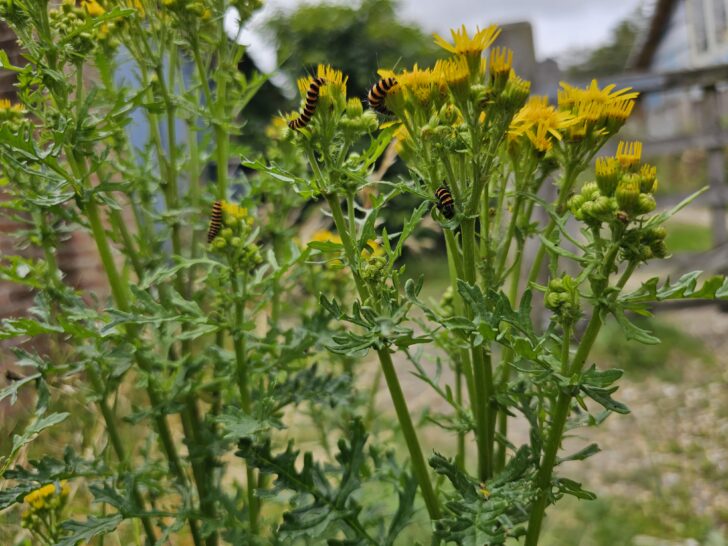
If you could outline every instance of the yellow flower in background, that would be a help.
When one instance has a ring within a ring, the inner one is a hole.
[[[612,84],[608,85],[602,89],[599,89],[598,82],[595,78],[586,89],[584,89],[572,86],[565,82],[560,83],[562,88],[558,92],[558,103],[560,108],[569,108],[581,104],[595,103],[602,104],[607,104],[619,101],[636,99],[640,93],[630,90],[633,88],[625,88],[612,92],[615,88],[617,84]]]
[[[226,201],[222,201],[222,208],[228,222],[229,221],[235,222],[242,221],[249,226],[252,226],[253,222],[253,218],[249,214],[248,209],[237,204]]]
[[[102,15],[107,11],[95,0],[84,0],[83,6],[89,16],[93,17],[97,17]]]
[[[632,112],[635,101],[639,94],[628,88],[615,90],[616,84],[610,84],[600,90],[597,80],[592,80],[589,86],[583,89],[561,82],[561,88],[558,92],[558,101],[559,109],[570,112],[582,122],[570,129],[569,136],[574,139],[584,137],[591,131],[596,131],[597,135],[613,134],[621,127]]]
[[[13,113],[17,114],[21,114],[25,113],[25,110],[22,104],[13,104],[10,100],[6,99],[0,99],[0,111]]]
[[[477,27],[474,36],[470,37],[464,23],[461,28],[457,30],[451,28],[452,44],[439,35],[435,34],[435,44],[449,52],[457,55],[478,56],[493,43],[502,30],[496,25],[491,25],[484,29]]]
[[[562,140],[562,131],[578,121],[569,113],[557,110],[554,106],[548,104],[548,97],[535,96],[531,98],[513,119],[508,131],[508,140],[513,141],[522,136],[527,137],[536,149],[543,152],[550,150],[554,139]]]
[[[328,230],[318,230],[313,234],[311,238],[311,242],[331,242],[337,244],[343,244],[340,236]]]
[[[378,241],[374,240],[368,240],[367,243],[368,248],[365,247],[361,252],[361,256],[366,259],[374,258],[386,255],[385,254],[384,248],[380,245]]]
[[[627,142],[621,140],[618,144],[617,152],[615,157],[623,167],[628,167],[634,165],[640,161],[642,152],[642,143],[638,141]]]
[[[70,487],[65,479],[58,484],[53,483],[45,485],[31,492],[25,496],[23,500],[34,510],[40,510],[46,508],[50,508],[58,505],[58,499],[64,499],[70,494]],[[55,498],[55,503],[51,502]]]
[[[277,140],[281,138],[283,133],[288,126],[288,120],[284,117],[278,116],[274,116],[269,124],[265,129],[265,133],[266,137],[272,140]]]

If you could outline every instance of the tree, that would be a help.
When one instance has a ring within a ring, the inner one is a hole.
[[[642,28],[643,16],[640,10],[637,10],[626,19],[622,21],[613,29],[609,40],[606,44],[588,51],[584,54],[576,54],[567,69],[567,73],[571,78],[582,79],[617,74],[625,70],[627,61],[634,46],[637,38]]]
[[[350,95],[357,94],[363,98],[377,77],[376,69],[408,66],[416,62],[426,65],[434,63],[436,48],[432,40],[417,27],[403,23],[397,19],[395,3],[391,0],[363,0],[358,7],[324,4],[303,6],[289,14],[280,14],[268,21],[267,26],[277,44],[278,60],[284,63],[282,69],[294,79],[303,75],[303,70],[312,68],[319,63],[330,64],[348,74]]]

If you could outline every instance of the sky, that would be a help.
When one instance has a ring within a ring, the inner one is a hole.
[[[528,20],[533,26],[537,59],[556,58],[569,50],[593,47],[607,40],[613,27],[629,15],[643,2],[650,4],[650,0],[424,0],[399,0],[400,15],[403,20],[418,23],[424,30],[449,36],[449,28],[458,27],[464,23],[470,29],[495,23],[503,23]],[[299,0],[265,0],[264,8],[255,15],[242,31],[239,41],[249,46],[248,51],[260,69],[266,72],[275,69],[275,53],[273,47],[267,43],[259,31],[262,22],[280,10],[289,10],[305,2]],[[305,3],[317,3],[309,0]]]

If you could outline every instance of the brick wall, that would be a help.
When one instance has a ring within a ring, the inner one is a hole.
[[[109,292],[105,274],[100,262],[94,241],[87,232],[79,230],[71,235],[69,239],[63,242],[57,250],[57,261],[64,274],[64,280],[70,285],[93,294],[102,301]],[[6,282],[0,281],[0,318],[23,315],[32,303],[33,295],[31,291],[22,286]],[[12,235],[24,226],[9,215],[5,209],[0,208],[0,257],[4,255],[22,255],[26,257],[39,257],[43,254],[36,249],[18,249],[18,239]],[[0,46],[8,55],[12,63],[17,65],[23,62],[21,54],[13,33],[4,23],[0,21]],[[15,99],[15,74],[9,71],[0,70],[0,98]],[[0,386],[5,382],[4,372],[11,361],[9,350],[10,344],[0,345]],[[7,195],[0,191],[0,201],[7,199]]]

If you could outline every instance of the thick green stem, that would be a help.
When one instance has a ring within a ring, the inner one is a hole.
[[[486,361],[484,348],[480,346],[471,346],[471,356],[474,378],[474,398],[471,402],[474,409],[474,415],[476,423],[476,441],[478,448],[478,472],[480,479],[484,481],[492,475],[492,436],[490,432],[490,401],[493,394],[492,373],[490,366],[490,358]],[[469,218],[462,223],[462,243],[465,281],[475,286],[476,278],[475,235],[475,219]],[[470,306],[466,306],[468,317],[472,319],[474,314]]]
[[[418,481],[431,521],[441,518],[437,497],[432,486],[420,444],[410,415],[409,410],[388,349],[382,348],[377,351],[380,363],[410,455],[413,472]],[[347,223],[342,211],[338,194],[328,194],[326,197],[332,212],[338,233],[341,238],[345,251],[361,300],[365,303],[370,297],[369,290],[356,271],[356,248],[347,229]]]

